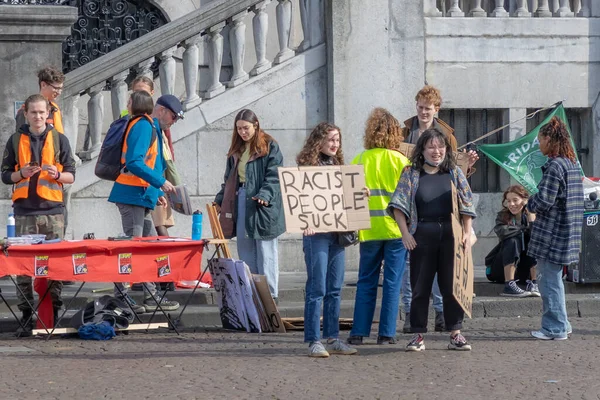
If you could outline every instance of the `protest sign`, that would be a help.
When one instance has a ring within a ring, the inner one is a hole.
[[[291,233],[300,233],[309,227],[318,232],[329,232],[352,231],[362,229],[370,229],[370,217],[368,205],[368,198],[364,192],[365,185],[364,170],[363,165],[345,165],[341,166],[331,166],[278,168],[285,216],[286,232]]]
[[[466,176],[468,169],[468,160],[469,158],[467,153],[463,152],[453,152],[454,156],[455,156],[457,165],[463,172]],[[414,144],[406,143],[401,143],[398,149],[405,156],[410,159],[413,153],[415,146]]]
[[[462,244],[463,234],[462,219],[458,209],[458,200],[455,186],[452,183],[452,197],[453,201],[452,226],[454,241],[454,268],[452,288],[454,296],[463,309],[466,315],[470,318],[472,313],[473,285],[474,277],[472,255],[471,248],[467,252]]]
[[[541,153],[539,147],[538,134],[540,129],[549,122],[552,117],[556,116],[567,126],[567,130],[570,131],[564,108],[562,103],[546,116],[542,122],[526,135],[508,143],[479,145],[478,149],[497,164],[503,168],[531,194],[537,193],[537,186],[541,179],[543,174],[541,168],[547,162],[547,157]],[[571,136],[571,144],[575,150],[575,147]]]

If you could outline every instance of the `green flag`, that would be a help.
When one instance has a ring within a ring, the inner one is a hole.
[[[540,128],[549,122],[552,117],[556,116],[564,122],[570,135],[570,130],[563,105],[560,103],[555,109],[544,118],[544,120],[529,133],[509,143],[480,145],[477,147],[481,151],[493,161],[503,168],[531,194],[537,193],[537,186],[542,177],[542,172],[541,167],[547,162],[547,157],[541,153],[537,136]],[[574,149],[575,147],[571,137],[571,143]]]

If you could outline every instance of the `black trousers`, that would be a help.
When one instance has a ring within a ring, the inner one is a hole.
[[[518,236],[506,239],[500,243],[489,270],[486,274],[489,280],[495,282],[504,283],[504,267],[508,265],[515,264],[516,266],[515,279],[523,283],[530,278],[530,269],[538,264],[536,259],[527,255],[528,236],[525,240],[522,236]]]
[[[443,304],[445,325],[447,330],[461,330],[464,317],[464,311],[453,295],[452,285],[453,281],[454,249],[454,241],[451,222],[446,222],[419,222],[416,232],[414,236],[417,246],[410,254],[410,267],[412,294],[412,300],[410,318],[411,328],[414,333],[423,333],[427,332],[429,304],[433,281],[436,273],[438,274],[438,283],[443,300]]]

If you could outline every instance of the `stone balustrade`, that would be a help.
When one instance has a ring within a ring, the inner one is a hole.
[[[323,42],[325,36],[323,30],[323,0],[217,0],[191,15],[176,20],[106,55],[67,74],[63,102],[64,125],[71,143],[76,143],[79,124],[78,112],[83,93],[87,95],[88,124],[83,149],[76,152],[82,160],[91,160],[97,157],[101,146],[105,116],[104,97],[109,87],[112,119],[117,119],[126,107],[128,95],[127,78],[133,74],[153,77],[152,65],[158,58],[161,94],[174,94],[175,83],[178,79],[175,55],[180,50],[185,91],[182,101],[186,110],[242,84],[295,56],[297,52],[302,52]],[[247,16],[252,16],[252,30],[256,63],[248,72],[244,68],[246,57],[246,27],[245,20]],[[290,48],[290,36],[293,20],[292,7],[299,7],[303,34],[303,41],[297,49]],[[228,81],[221,83],[224,51],[224,39],[222,32],[226,27],[228,31],[229,47],[231,58],[231,75]],[[208,74],[203,76],[209,81],[204,83],[205,90],[199,92],[199,46],[203,43],[207,52]],[[266,47],[268,35],[277,35],[279,51],[271,61],[267,57]],[[275,21],[269,21],[269,14],[264,10],[271,2],[276,2]],[[276,30],[270,30],[270,23],[275,23]]]
[[[429,17],[462,17],[495,18],[514,17],[518,18],[537,17],[545,18],[550,17],[585,17],[598,16],[600,12],[600,0],[424,0],[424,7],[425,15]]]

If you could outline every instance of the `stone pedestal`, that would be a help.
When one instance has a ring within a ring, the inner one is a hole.
[[[0,74],[2,81],[0,88],[0,146],[4,147],[8,138],[15,130],[15,102],[24,100],[31,94],[39,93],[37,71],[46,65],[52,65],[61,69],[62,65],[62,42],[70,33],[71,26],[77,21],[77,8],[64,6],[16,5],[0,5],[0,46],[2,53],[0,60]],[[0,193],[5,197],[8,192],[9,186],[1,185]]]

